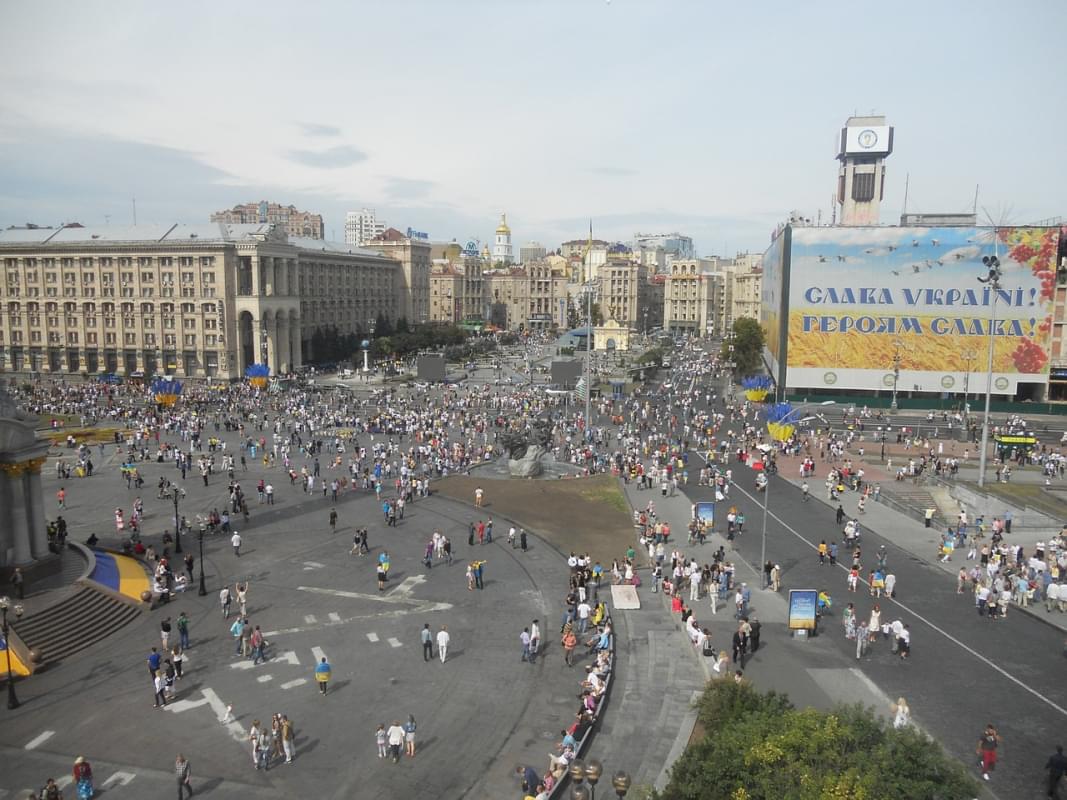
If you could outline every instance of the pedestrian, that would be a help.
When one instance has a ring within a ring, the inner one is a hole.
[[[181,680],[183,676],[183,668],[185,659],[185,655],[181,647],[177,645],[171,650],[171,661],[175,670],[177,680]]]
[[[76,788],[77,797],[81,800],[83,798],[92,798],[94,794],[93,779],[92,769],[90,763],[82,756],[78,756],[75,760],[72,773],[72,777]]]
[[[379,591],[384,591],[387,578],[387,573],[384,565],[382,562],[378,562],[376,569],[376,573]]]
[[[475,506],[479,508],[483,506],[484,502],[484,491],[479,485],[475,490]]]
[[[976,748],[976,753],[979,757],[979,765],[982,771],[983,780],[990,781],[989,773],[995,769],[997,758],[997,748],[1002,740],[993,724],[989,723],[981,735]]]
[[[162,649],[165,653],[169,648],[169,637],[172,630],[172,625],[169,617],[165,617],[160,624],[160,632]]]
[[[13,571],[10,579],[14,592],[19,599],[24,599],[25,583],[25,578],[21,568],[17,566]]]
[[[529,660],[533,664],[539,651],[541,636],[538,618],[534,619],[530,628],[530,653]]]
[[[750,628],[749,639],[751,651],[754,654],[759,648],[760,640],[761,624],[758,618],[754,617],[750,622]]]
[[[224,618],[228,619],[232,600],[229,588],[225,586],[220,591],[219,596],[220,604]]]
[[[413,758],[415,755],[415,741],[416,721],[413,715],[409,715],[408,721],[404,724],[405,742],[405,748],[407,756]]]
[[[178,793],[178,800],[182,800],[185,796],[184,791],[188,790],[188,796],[192,798],[193,792],[191,785],[191,770],[189,761],[185,758],[183,754],[178,753],[175,763],[175,773],[177,781]]]
[[[393,763],[399,763],[401,748],[405,739],[405,731],[398,720],[394,720],[387,732],[387,737],[391,755],[393,759]]]
[[[328,685],[332,672],[331,668],[325,656],[322,656],[319,664],[315,668],[315,678],[318,684],[319,690],[322,696],[325,697],[328,689]]]
[[[433,635],[430,629],[430,623],[425,623],[420,635],[423,647],[424,661],[429,662],[433,657],[432,645],[433,639]]]
[[[904,697],[899,697],[898,700],[890,705],[890,711],[893,716],[893,727],[898,730],[907,727],[910,723],[910,719],[911,711]]]
[[[1067,756],[1064,756],[1062,745],[1057,745],[1055,753],[1048,758],[1045,768],[1048,772],[1048,785],[1047,796],[1051,798],[1055,797],[1059,783],[1062,777],[1067,770]]]
[[[234,556],[239,557],[240,555],[240,549],[242,541],[242,538],[238,532],[234,531],[233,535],[231,538],[231,544],[233,548]]]
[[[564,625],[561,641],[564,651],[565,662],[569,667],[573,665],[573,653],[578,641],[577,637],[572,628],[571,622]]]
[[[524,529],[520,529],[519,539],[520,543],[520,550],[525,553],[528,549],[527,540],[527,534]]]
[[[384,724],[379,724],[375,732],[375,736],[378,753],[378,758],[385,758],[388,752],[387,733]]]
[[[448,633],[446,625],[442,625],[440,630],[437,634],[437,641],[439,657],[442,664],[446,663],[448,645],[450,641],[450,634]]]
[[[250,583],[246,581],[245,583],[239,583],[235,584],[235,593],[241,617],[247,617],[247,596]]]
[[[336,527],[338,515],[337,514],[336,509],[332,509],[329,516],[329,524],[331,533],[336,533]]]
[[[530,652],[531,640],[528,626],[524,628],[520,635],[520,639],[522,650],[521,661],[524,662],[532,661]]]
[[[166,707],[166,696],[165,691],[166,687],[165,678],[161,671],[157,671],[153,678],[154,700],[154,708]]]
[[[185,612],[181,610],[176,623],[179,635],[179,641],[180,645],[183,650],[189,648],[189,619]]]
[[[744,636],[740,628],[735,630],[732,636],[732,661],[739,664],[742,669],[744,668],[745,647]]]
[[[189,581],[192,582],[193,578],[193,572],[195,560],[192,554],[189,553],[184,556],[184,562]]]
[[[162,662],[162,657],[156,648],[152,647],[147,660],[150,677],[154,678],[161,666]]]
[[[294,725],[284,713],[281,717],[281,735],[283,751],[285,756],[285,763],[292,763],[294,755],[295,741]]]

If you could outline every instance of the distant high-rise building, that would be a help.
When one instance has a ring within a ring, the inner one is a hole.
[[[501,221],[495,232],[495,238],[492,253],[492,260],[494,264],[507,264],[513,262],[513,254],[511,236],[511,230],[506,222],[506,214],[501,213]]]
[[[547,251],[545,247],[539,243],[532,241],[520,247],[519,254],[519,259],[520,263],[525,264],[542,260],[546,257]]]
[[[692,238],[676,232],[658,234],[649,234],[635,233],[633,243],[634,250],[656,250],[656,248],[662,248],[668,260],[673,259],[693,259],[695,253]]]
[[[880,221],[880,202],[884,194],[885,158],[892,153],[893,137],[893,128],[887,125],[885,116],[869,116],[865,117],[850,117],[841,132],[837,158],[840,162],[836,197],[840,208],[840,224],[844,226],[878,225]]]
[[[299,211],[292,205],[286,206],[261,200],[259,203],[249,203],[235,206],[231,209],[212,213],[209,221],[230,224],[260,224],[267,223],[281,226],[288,236],[317,239],[324,239],[324,223],[321,215],[305,211]]]
[[[382,236],[386,228],[384,221],[377,221],[375,210],[364,208],[359,211],[350,211],[346,213],[344,241],[347,245],[362,246],[369,242]]]

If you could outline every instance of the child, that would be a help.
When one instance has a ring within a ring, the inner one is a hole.
[[[385,758],[387,754],[387,737],[384,724],[379,724],[375,733],[376,740],[379,758]]]

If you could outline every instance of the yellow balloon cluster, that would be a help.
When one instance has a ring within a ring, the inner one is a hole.
[[[745,389],[745,395],[746,399],[752,402],[763,402],[770,392],[766,389]]]
[[[768,431],[774,440],[784,442],[790,440],[795,432],[795,425],[791,423],[783,423],[773,422],[767,424]]]

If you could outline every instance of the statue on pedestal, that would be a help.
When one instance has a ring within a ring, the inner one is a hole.
[[[508,467],[512,477],[530,478],[540,475],[544,469],[541,460],[547,451],[551,440],[551,421],[539,418],[528,422],[523,429],[512,429],[500,435],[499,440],[509,454]]]

